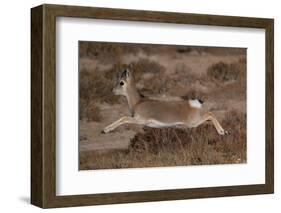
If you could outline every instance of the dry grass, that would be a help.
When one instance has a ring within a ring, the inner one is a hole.
[[[245,114],[239,113],[235,111],[230,111],[222,122],[224,128],[230,131],[230,135],[224,136],[218,135],[212,124],[205,124],[193,129],[186,129],[164,128],[161,129],[145,127],[143,133],[138,133],[131,141],[128,150],[122,150],[102,153],[97,151],[85,152],[80,153],[80,169],[98,169],[121,168],[148,167],[171,166],[200,165],[222,164],[241,163],[246,163],[246,123]]]

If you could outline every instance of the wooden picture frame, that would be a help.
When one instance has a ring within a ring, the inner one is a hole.
[[[259,194],[274,193],[274,23],[273,19],[209,15],[146,11],[135,10],[100,8],[56,5],[42,5],[31,9],[31,115],[31,204],[44,208],[122,203],[186,199]],[[56,70],[55,66],[56,62],[56,17],[90,18],[101,19],[135,21],[202,25],[256,28],[265,29],[266,41],[266,60],[266,120],[265,177],[265,184],[233,186],[210,187],[204,188],[178,189],[151,191],[140,191],[130,192],[59,196],[56,195],[56,83]]]

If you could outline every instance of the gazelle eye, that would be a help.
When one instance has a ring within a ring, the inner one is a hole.
[[[124,84],[124,82],[122,81],[120,81],[120,86],[123,86]]]

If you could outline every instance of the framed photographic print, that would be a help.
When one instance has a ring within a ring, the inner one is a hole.
[[[42,5],[31,9],[31,61],[32,105],[31,178],[31,203],[42,208],[170,200],[273,193],[274,189],[274,26],[273,19],[193,14],[147,11],[55,5]]]

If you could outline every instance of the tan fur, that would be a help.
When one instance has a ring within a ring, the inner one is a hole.
[[[187,100],[159,100],[147,98],[142,97],[137,90],[132,74],[129,70],[124,70],[121,75],[117,84],[113,91],[117,95],[122,95],[126,96],[128,102],[129,110],[132,116],[125,116],[121,118],[115,122],[106,127],[102,132],[107,133],[113,130],[119,126],[123,124],[128,123],[144,125],[157,128],[166,127],[187,127],[189,128],[196,127],[208,120],[212,122],[216,129],[218,133],[222,135],[227,134],[227,131],[225,131],[215,117],[211,112],[204,113],[202,108],[200,102],[195,104],[191,101]]]

